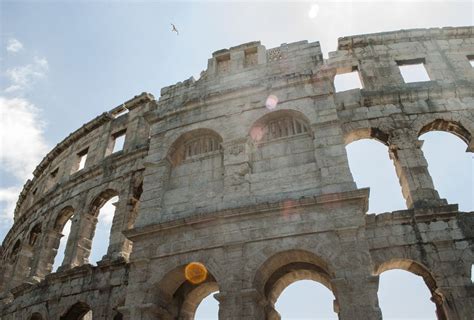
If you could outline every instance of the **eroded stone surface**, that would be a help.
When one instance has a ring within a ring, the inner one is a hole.
[[[422,276],[432,294],[439,319],[474,319],[473,287],[471,280],[473,225],[474,213],[459,212],[456,204],[447,204],[434,188],[418,136],[433,129],[451,132],[467,143],[469,153],[474,150],[474,71],[469,62],[474,53],[473,27],[421,29],[340,38],[338,50],[323,60],[319,44],[302,41],[267,49],[257,41],[214,52],[199,80],[190,79],[162,89],[159,101],[145,92],[86,124],[57,145],[36,168],[33,180],[26,183],[15,210],[15,223],[0,248],[1,319],[193,319],[198,303],[210,293],[218,291],[219,319],[280,319],[273,305],[284,288],[296,280],[307,279],[317,280],[335,293],[334,309],[341,319],[382,319],[377,299],[378,275],[396,267]],[[357,189],[349,169],[345,145],[357,139],[375,138],[388,146],[409,210],[367,216],[368,189]],[[87,264],[99,208],[117,194],[119,199],[113,221],[107,254],[96,267]],[[404,84],[398,65],[422,61],[431,81]],[[335,93],[333,81],[336,74],[358,70],[365,88]],[[58,272],[50,273],[63,228],[68,219],[73,219],[64,260]],[[192,284],[184,278],[184,267],[191,262],[202,262],[209,272],[205,283]],[[112,154],[114,139],[126,133],[124,149]],[[76,172],[84,152],[88,154],[85,168]]]

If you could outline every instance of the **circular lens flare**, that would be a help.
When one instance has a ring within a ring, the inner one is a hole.
[[[208,272],[206,268],[202,263],[196,262],[190,262],[185,268],[185,278],[190,282],[193,284],[199,284],[203,282],[207,279],[207,276]]]
[[[276,108],[278,103],[278,100],[277,96],[273,95],[269,95],[267,99],[265,104],[267,109],[272,110]]]

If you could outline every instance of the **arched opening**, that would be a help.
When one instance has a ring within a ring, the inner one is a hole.
[[[204,299],[211,296],[220,290],[215,278],[203,264],[197,263],[203,269],[193,270],[194,274],[203,273],[203,276],[199,275],[199,281],[194,281],[194,279],[189,277],[187,269],[192,265],[197,264],[193,262],[187,265],[176,268],[171,271],[164,277],[153,291],[152,296],[152,301],[159,301],[163,309],[167,315],[177,319],[187,320],[202,319],[217,318],[217,314],[212,305],[201,305]],[[198,314],[198,306],[200,310]]]
[[[71,231],[72,219],[74,215],[74,209],[71,207],[67,207],[62,209],[55,220],[54,229],[56,232],[57,239],[52,242],[52,259],[51,263],[53,272],[57,271],[61,265],[64,259],[67,244],[70,232]]]
[[[249,132],[250,166],[251,179],[259,182],[250,185],[251,193],[255,195],[265,195],[284,192],[294,192],[296,188],[311,194],[317,186],[319,180],[319,172],[316,165],[313,137],[313,133],[309,122],[305,115],[298,111],[292,110],[279,110],[268,113],[256,121],[252,126]]]
[[[331,290],[330,290],[319,282],[310,280],[300,280],[294,282],[285,288],[275,303],[275,307],[280,315],[282,320],[289,319],[322,319],[329,320],[338,319],[338,315],[334,310],[334,303],[335,297]]]
[[[208,283],[196,288],[191,292],[183,305],[185,312],[191,315],[195,314],[193,319],[198,320],[205,320],[218,319],[219,305],[218,301],[215,299],[214,295],[218,292],[218,288],[217,283]],[[195,306],[194,303],[199,303]]]
[[[78,302],[68,309],[68,310],[64,315],[60,317],[60,320],[92,320],[92,311],[90,307],[86,303],[82,302]]]
[[[458,123],[446,121],[438,119],[422,128],[419,135],[420,140],[424,141],[422,149],[428,164],[428,168],[434,184],[441,198],[446,198],[449,203],[458,203],[461,211],[474,211],[474,200],[472,196],[474,193],[474,158],[472,153],[466,152],[466,147],[471,139],[471,134]]]
[[[163,199],[163,208],[166,214],[182,213],[188,211],[194,211],[196,207],[205,207],[220,200],[223,188],[223,183],[224,168],[223,164],[222,139],[220,135],[214,131],[209,129],[196,129],[181,135],[173,144],[170,148],[167,158],[169,162],[169,178],[165,184],[165,193]]]
[[[354,179],[358,187],[370,187],[369,206],[369,213],[380,213],[397,210],[406,209],[406,205],[394,165],[389,155],[388,142],[388,134],[376,128],[368,128],[366,129],[356,130],[348,134],[345,138],[346,148],[350,169]]]
[[[86,235],[91,241],[91,248],[89,256],[89,263],[96,264],[103,259],[103,258],[107,253],[111,235],[112,222],[115,214],[116,206],[119,200],[118,193],[114,190],[108,189],[100,194],[92,203],[89,211],[92,216],[97,218],[97,220],[93,220],[90,230],[90,235]]]
[[[38,223],[32,228],[29,234],[28,240],[28,244],[32,247],[34,247],[35,246],[40,235],[42,230],[41,223]]]
[[[392,318],[431,319],[435,317],[439,320],[446,320],[446,315],[443,306],[443,298],[437,289],[437,285],[435,279],[425,267],[413,261],[404,259],[393,259],[382,264],[377,268],[375,274],[380,275],[378,292],[379,304],[384,318]]]
[[[266,319],[280,319],[296,318],[300,317],[304,314],[312,318],[316,317],[320,318],[324,314],[329,314],[331,318],[337,318],[338,309],[333,286],[331,280],[333,276],[329,271],[327,264],[322,260],[310,252],[299,250],[292,250],[279,253],[269,258],[259,269],[254,280],[254,284],[257,290],[262,293],[266,300],[265,315]],[[303,302],[302,295],[310,294],[311,302],[303,305],[299,303]],[[296,294],[292,294],[295,288],[301,290]],[[325,288],[323,290],[319,285]],[[293,305],[292,301],[297,303]],[[322,301],[326,302],[322,305]]]

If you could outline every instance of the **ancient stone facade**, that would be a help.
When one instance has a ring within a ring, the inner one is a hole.
[[[198,304],[206,295],[218,291],[219,319],[280,319],[273,305],[283,289],[296,280],[311,279],[324,284],[335,296],[334,309],[342,320],[382,319],[377,297],[379,274],[396,267],[421,276],[431,292],[438,319],[461,320],[474,319],[474,288],[472,280],[474,212],[459,212],[457,205],[441,200],[429,174],[418,135],[433,130],[450,131],[467,143],[467,152],[474,152],[474,70],[469,61],[474,58],[474,27],[462,27],[381,33],[340,38],[338,49],[323,60],[319,43],[303,41],[267,49],[257,41],[215,52],[199,80],[190,79],[162,89],[159,101],[146,92],[95,118],[59,143],[42,161],[22,191],[15,212],[15,222],[0,248],[1,319],[193,319]],[[373,138],[387,145],[409,209],[375,215],[367,213],[369,189],[357,189],[349,168],[345,146],[353,140]],[[119,195],[107,253],[97,266],[87,264],[99,209],[111,197]],[[398,66],[422,62],[431,81],[404,83]],[[357,70],[364,88],[335,93],[334,81],[336,75]],[[58,272],[51,273],[63,226],[71,218],[72,226],[63,263]],[[201,262],[209,272],[205,282],[196,285],[185,279],[184,268],[191,262]],[[124,150],[113,153],[114,141],[125,134]],[[86,154],[85,167],[80,166]]]

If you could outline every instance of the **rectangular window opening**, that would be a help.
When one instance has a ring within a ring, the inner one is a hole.
[[[355,89],[362,89],[363,87],[362,83],[358,69],[354,67],[351,72],[336,74],[334,81],[334,85],[336,90],[336,92],[340,92]]]
[[[113,138],[113,144],[112,153],[115,153],[119,151],[123,150],[125,140],[126,132],[125,130],[121,131],[120,131],[112,136]]]
[[[425,62],[424,59],[412,59],[414,60],[397,61],[401,74],[405,83],[411,83],[418,82],[431,81],[424,65]]]
[[[88,148],[86,148],[77,154],[77,170],[75,171],[79,171],[85,168],[86,160],[87,160]]]

